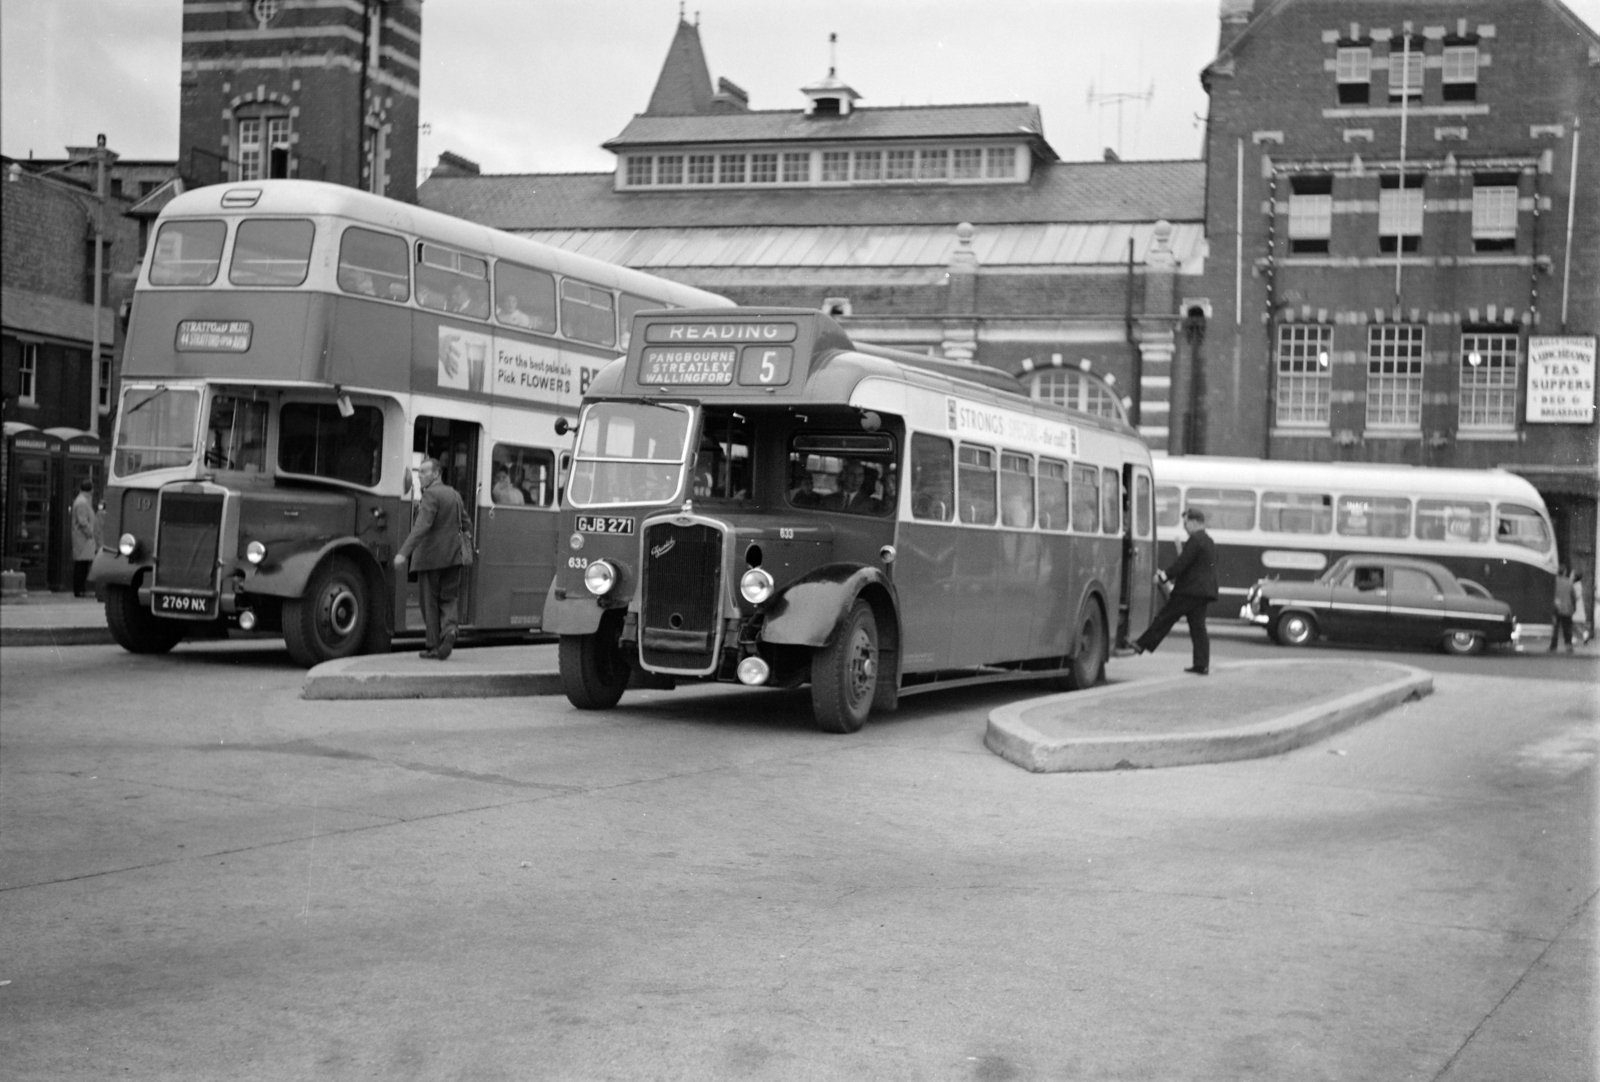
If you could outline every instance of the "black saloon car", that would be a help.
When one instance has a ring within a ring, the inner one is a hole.
[[[1425,560],[1384,556],[1345,556],[1314,581],[1259,580],[1250,590],[1240,618],[1265,627],[1272,641],[1293,647],[1307,644],[1319,636],[1348,641],[1434,646],[1454,654],[1475,654],[1490,644],[1515,642],[1518,630],[1509,605],[1486,595],[1481,587],[1470,591],[1445,566]]]

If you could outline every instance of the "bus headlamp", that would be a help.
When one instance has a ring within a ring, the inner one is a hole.
[[[769,573],[760,568],[751,568],[744,573],[740,581],[740,591],[745,600],[753,604],[761,604],[772,596],[774,585],[774,581]]]
[[[606,560],[595,560],[585,568],[583,577],[586,588],[595,596],[603,596],[612,590],[616,583],[617,575],[615,568]]]
[[[121,555],[125,557],[132,558],[138,550],[138,540],[132,533],[123,533],[118,541],[118,550]]]
[[[739,681],[748,686],[759,686],[766,683],[770,674],[770,668],[764,659],[754,655],[743,658],[739,663],[736,671]]]
[[[259,541],[251,540],[246,547],[246,559],[253,565],[260,565],[265,559],[267,552],[265,545]]]

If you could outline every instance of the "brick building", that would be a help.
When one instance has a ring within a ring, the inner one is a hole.
[[[1036,393],[1107,411],[1120,399],[1156,447],[1165,444],[1172,363],[1184,299],[1197,292],[1204,262],[1202,162],[1061,162],[1045,138],[1039,109],[1026,103],[873,108],[834,72],[801,89],[796,109],[752,110],[745,91],[724,77],[712,83],[696,26],[680,19],[648,107],[604,145],[618,156],[611,173],[481,176],[473,164],[448,153],[417,194],[424,206],[722,293],[742,304],[798,306],[831,310],[855,338],[992,366],[1024,375]]]
[[[313,3],[294,0],[185,0],[183,14],[179,171],[190,186],[260,178],[295,177],[343,184],[414,203],[421,48],[421,0],[349,0],[343,3]]]
[[[1591,358],[1600,318],[1600,38],[1557,0],[1222,0],[1219,54],[1201,75],[1211,100],[1207,149],[1206,231],[1211,245],[1203,293],[1214,309],[1195,368],[1201,393],[1176,407],[1184,416],[1201,419],[1175,446],[1193,451],[1304,460],[1346,460],[1512,469],[1539,487],[1555,519],[1562,558],[1594,571],[1597,471],[1592,359],[1586,369],[1588,408],[1549,409],[1543,339],[1568,336]]]

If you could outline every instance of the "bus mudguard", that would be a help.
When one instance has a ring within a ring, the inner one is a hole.
[[[542,620],[541,630],[546,633],[564,635],[583,635],[592,634],[598,630],[605,610],[590,596],[574,597],[558,596],[557,585],[553,580],[548,590]]]
[[[374,563],[371,553],[354,538],[346,537],[326,543],[314,549],[309,548],[289,554],[281,560],[248,571],[240,587],[247,593],[292,598],[303,596],[312,575],[320,564],[332,554],[339,553],[351,557],[364,568]]]
[[[90,570],[89,582],[95,586],[132,586],[141,571],[150,566],[148,558],[133,560],[129,560],[113,549],[102,547],[95,557]]]
[[[817,647],[825,645],[832,637],[841,621],[848,615],[857,597],[872,586],[880,587],[898,612],[898,605],[894,585],[881,569],[869,566],[835,564],[818,568],[789,586],[773,604],[763,625],[761,639],[766,642]]]

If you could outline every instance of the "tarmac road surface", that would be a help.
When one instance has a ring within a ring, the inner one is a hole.
[[[1595,698],[1592,660],[1506,657],[1437,666],[1434,694],[1286,756],[1215,765],[1087,774],[1027,774],[982,747],[988,711],[1039,688],[1006,687],[925,695],[850,738],[813,730],[805,695],[716,688],[631,693],[615,712],[578,713],[559,698],[307,703],[281,644],[188,644],[166,658],[131,657],[112,647],[6,648],[0,659],[0,1062],[8,1079],[974,1079],[1567,1080],[1595,1078]],[[1112,661],[1113,680],[1170,674],[1189,662],[1183,641],[1152,657]],[[1218,659],[1257,656],[1255,644],[1222,641]]]

